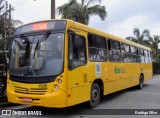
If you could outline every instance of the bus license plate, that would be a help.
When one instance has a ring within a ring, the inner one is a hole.
[[[32,102],[32,99],[30,98],[23,98],[23,101],[26,102]]]

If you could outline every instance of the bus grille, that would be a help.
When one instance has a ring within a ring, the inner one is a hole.
[[[14,91],[18,93],[27,94],[41,95],[43,95],[47,92],[47,88],[32,88],[22,87],[14,86]]]

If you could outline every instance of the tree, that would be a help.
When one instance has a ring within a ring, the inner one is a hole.
[[[131,36],[126,38],[127,39],[140,44],[142,45],[146,45],[146,41],[149,39],[150,35],[150,33],[148,29],[144,29],[142,33],[142,35],[139,29],[138,28],[134,28],[133,31],[134,37]]]
[[[81,0],[80,4],[77,0],[70,0],[69,2],[62,5],[57,8],[59,15],[62,15],[62,18],[66,18],[69,19],[74,20],[83,24],[88,25],[89,23],[90,17],[93,15],[97,15],[102,19],[100,20],[105,20],[105,19],[107,15],[107,13],[105,9],[105,6],[102,6],[95,3],[98,3],[96,2],[101,3],[101,0]]]
[[[7,1],[4,0],[0,0],[0,50],[4,49],[3,48],[3,46],[5,50],[6,49],[6,45],[5,47],[4,44],[5,43],[7,45],[9,45],[11,42],[10,38],[13,34],[15,30],[15,26],[18,24],[22,24],[22,22],[18,20],[14,20],[9,17],[9,12],[11,13],[12,10],[15,10],[13,8],[9,9],[6,11],[6,6],[5,2]],[[11,14],[10,15],[11,17]]]
[[[160,36],[156,35],[153,35],[153,37],[150,37],[148,43],[148,44],[152,50],[153,56],[154,57],[156,57],[158,54],[158,44],[160,44]]]

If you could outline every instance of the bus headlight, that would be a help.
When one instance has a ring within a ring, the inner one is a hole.
[[[61,84],[62,82],[62,80],[60,79],[58,79],[58,83]]]
[[[55,84],[55,89],[58,90],[59,89],[59,85],[57,84]]]

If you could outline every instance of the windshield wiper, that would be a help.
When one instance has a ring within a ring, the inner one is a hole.
[[[35,48],[36,50],[40,49],[40,46],[41,42],[45,42],[43,41],[48,40],[46,39],[50,36],[51,32],[49,30],[48,33],[47,31],[45,35],[44,33],[44,36],[39,40],[38,40]]]
[[[33,55],[33,59],[34,59],[36,50],[39,50],[40,49],[40,45],[42,41],[43,42],[47,40],[51,33],[51,31],[47,31],[42,38],[37,41]]]

